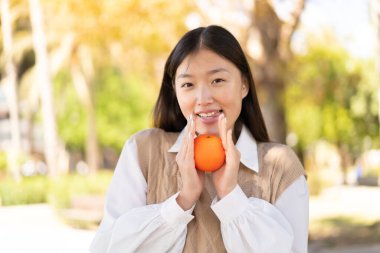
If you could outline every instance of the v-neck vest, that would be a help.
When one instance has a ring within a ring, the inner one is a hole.
[[[293,183],[298,177],[305,174],[304,169],[298,158],[291,148],[285,145],[267,142],[265,143],[258,143],[257,148],[259,167],[258,173],[248,168],[241,162],[238,175],[238,183],[241,188],[247,197],[253,197],[262,199],[272,204],[274,204],[287,187]],[[138,158],[141,170],[147,182],[147,205],[152,204],[161,203],[182,189],[182,181],[178,166],[175,160],[177,153],[172,153],[168,151],[178,138],[179,133],[170,133],[156,128],[142,131],[133,136],[135,140],[137,147]],[[213,186],[210,173],[206,173],[205,187],[199,199],[196,204],[193,212],[194,218],[188,225],[187,230],[186,241],[183,252],[186,253],[219,253],[226,252],[223,242],[220,226],[220,222],[210,207],[212,201],[216,196],[216,192]]]

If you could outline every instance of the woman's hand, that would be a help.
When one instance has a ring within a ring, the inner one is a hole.
[[[187,126],[186,136],[184,137],[181,149],[177,155],[176,160],[181,174],[182,182],[182,188],[177,198],[177,203],[182,209],[187,210],[191,208],[199,198],[204,186],[204,179],[205,177],[204,172],[195,169],[194,152],[195,121],[193,115],[190,115]]]
[[[213,181],[217,194],[220,199],[227,195],[229,193],[236,187],[239,167],[240,161],[240,153],[234,144],[232,135],[233,129],[227,129],[227,120],[223,113],[219,118],[218,124],[219,128],[219,132],[226,154],[226,161],[224,166],[218,170],[213,173],[212,177]]]

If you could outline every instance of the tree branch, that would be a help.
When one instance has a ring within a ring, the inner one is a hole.
[[[283,22],[281,29],[281,34],[279,48],[279,52],[282,59],[285,60],[289,58],[292,54],[290,47],[291,40],[294,33],[297,28],[300,21],[300,17],[305,5],[305,0],[295,0],[294,7],[295,8],[291,11],[289,20],[285,22]]]

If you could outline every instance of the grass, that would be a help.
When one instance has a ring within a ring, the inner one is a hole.
[[[326,248],[336,248],[349,247],[355,245],[367,245],[379,243],[380,233],[380,204],[377,200],[380,193],[380,187],[374,187],[347,185],[338,185],[325,189],[319,196],[311,196],[310,201],[310,214],[309,237],[310,246],[316,250],[313,252],[319,252]]]
[[[43,176],[23,177],[19,183],[8,177],[1,178],[0,189],[0,204],[4,206],[40,203],[49,203],[59,209],[70,208],[72,200],[76,195],[104,195],[112,177],[112,171],[102,171],[94,175],[88,176],[84,176],[76,174],[70,174],[53,179]]]
[[[49,188],[49,182],[43,177],[34,177],[32,178],[23,178],[20,182],[16,182],[12,179],[2,179],[0,186],[0,201],[1,205],[5,206],[14,205],[31,204],[38,203],[46,203],[48,198],[46,190]]]
[[[317,220],[312,220],[310,224],[309,239],[311,243],[323,245],[325,247],[336,247],[354,245],[378,243],[380,236],[380,220],[372,221],[349,216],[330,217]]]
[[[41,203],[47,203],[53,206],[60,217],[62,221],[73,227],[83,229],[95,229],[98,225],[102,217],[103,199],[112,177],[113,171],[101,171],[94,175],[86,176],[75,174],[65,175],[54,179],[44,176],[23,177],[21,181],[17,182],[11,178],[4,175],[0,177],[0,206],[23,205]]]
[[[50,179],[50,185],[51,185],[49,194],[48,198],[48,202],[59,209],[70,208],[72,204],[72,200],[77,196],[83,195],[87,195],[104,196],[110,182],[112,176],[112,172],[107,171],[103,171],[91,176],[84,176],[76,174],[66,176],[56,179]]]

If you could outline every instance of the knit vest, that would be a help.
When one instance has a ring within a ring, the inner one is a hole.
[[[154,204],[163,202],[182,188],[182,181],[178,166],[175,160],[177,153],[170,153],[168,151],[177,139],[179,133],[172,133],[166,132],[160,129],[149,129],[138,133],[132,137],[136,140],[139,161],[142,172],[147,182],[147,204]],[[274,204],[279,197],[289,185],[300,176],[306,174],[295,153],[288,147],[284,145],[273,143],[258,143],[258,150],[259,172],[257,173],[240,163],[238,178],[238,183],[241,188],[247,197],[252,197],[259,198]],[[193,211],[194,219],[188,224],[187,229],[186,241],[183,252],[186,253],[219,253],[226,252],[221,233],[220,222],[210,207],[212,201],[217,194],[212,183],[211,174],[206,173],[205,187]]]

